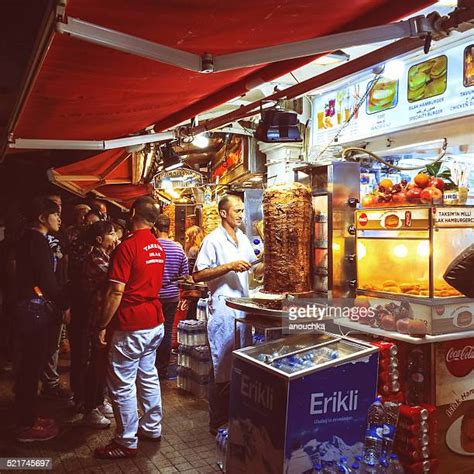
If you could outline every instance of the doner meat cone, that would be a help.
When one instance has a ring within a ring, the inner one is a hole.
[[[286,183],[267,188],[263,197],[264,231],[265,250],[264,255],[264,291],[272,293],[303,293],[311,291],[310,256],[311,222],[312,214],[311,193],[309,188],[299,183]]]

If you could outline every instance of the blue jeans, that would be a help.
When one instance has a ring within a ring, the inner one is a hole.
[[[155,365],[156,351],[164,336],[164,327],[163,323],[155,328],[135,331],[114,331],[108,353],[107,383],[117,425],[115,440],[118,444],[128,448],[136,448],[138,444],[137,433],[139,429],[145,435],[152,438],[161,436],[162,409],[160,383]],[[139,421],[137,411],[137,402],[144,414]]]

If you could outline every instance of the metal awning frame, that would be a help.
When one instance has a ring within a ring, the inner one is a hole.
[[[440,14],[434,13],[427,16],[420,15],[394,23],[324,36],[306,40],[268,47],[215,56],[208,52],[204,52],[201,56],[140,38],[72,17],[59,17],[56,26],[57,32],[85,41],[192,71],[203,73],[215,73],[292,59],[310,56],[348,47],[357,46],[405,38],[424,38],[430,35],[437,35],[442,32],[440,18]]]

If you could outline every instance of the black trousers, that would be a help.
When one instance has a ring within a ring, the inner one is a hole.
[[[106,374],[107,360],[107,349],[103,348],[98,348],[96,345],[96,341],[93,340],[93,336],[90,337],[90,356],[85,380],[84,403],[85,411],[88,412],[103,404],[104,400]]]
[[[15,393],[15,406],[17,425],[24,427],[28,427],[34,424],[38,416],[38,390],[40,378],[52,349],[57,341],[52,336],[55,332],[55,326],[59,324],[59,320],[48,315],[43,304],[32,301],[25,301],[18,304],[17,313],[16,337],[17,341],[18,355],[16,370]]]
[[[230,395],[231,382],[216,383],[214,377],[214,371],[211,370],[211,376],[209,384],[209,425],[211,429],[216,429],[225,424],[228,423],[229,417]]]
[[[172,347],[172,333],[178,302],[169,302],[161,300],[161,304],[165,320],[164,323],[164,337],[160,345],[157,350],[156,365],[159,375],[162,378],[166,377],[170,359]]]

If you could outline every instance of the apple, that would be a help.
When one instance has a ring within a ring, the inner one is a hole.
[[[407,193],[401,191],[392,195],[392,201],[399,204],[401,203],[405,203],[407,200]]]
[[[425,173],[419,173],[415,176],[414,181],[415,183],[418,187],[423,188],[427,187],[429,185],[430,181],[430,176]]]
[[[418,187],[412,187],[412,188],[408,190],[406,194],[408,201],[412,202],[416,202],[420,199],[423,189]]]
[[[445,184],[444,180],[442,178],[432,177],[429,183],[430,188],[431,187],[435,187],[442,191],[444,190]]]
[[[422,190],[420,197],[422,202],[428,204],[437,203],[442,199],[443,195],[442,191],[439,189],[435,187],[427,187]]]

